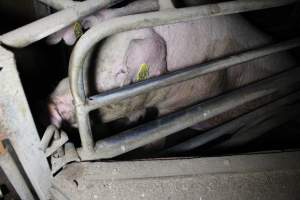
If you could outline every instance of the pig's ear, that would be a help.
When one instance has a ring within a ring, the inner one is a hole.
[[[143,39],[136,39],[131,41],[127,51],[126,60],[126,64],[129,72],[129,76],[130,76],[133,82],[139,81],[139,73],[143,72],[143,78],[148,78],[158,76],[166,72],[167,70],[167,64],[166,57],[167,55],[165,41],[159,36],[154,36],[154,37]]]
[[[66,30],[64,35],[63,38],[66,44],[70,46],[74,45],[77,39],[75,33],[74,28],[73,26],[69,26]]]
[[[63,29],[53,34],[48,37],[47,38],[46,40],[47,44],[52,45],[54,45],[60,42],[62,39],[65,33],[66,29]]]
[[[53,45],[58,43],[63,39],[66,44],[70,46],[74,44],[76,42],[76,38],[75,33],[73,27],[74,26],[69,26],[53,34],[48,37],[46,42],[51,45]]]
[[[81,23],[84,29],[88,29],[97,24],[98,20],[96,16],[90,15],[92,16],[89,16],[85,18],[81,21]]]

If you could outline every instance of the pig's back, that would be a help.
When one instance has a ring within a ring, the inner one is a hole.
[[[167,42],[167,56],[168,70],[171,71],[189,66],[226,55],[232,54],[239,51],[263,45],[271,41],[268,37],[259,31],[238,15],[233,15],[229,16],[225,16],[206,18],[199,20],[185,23],[181,23],[163,26],[155,27],[155,31]]]

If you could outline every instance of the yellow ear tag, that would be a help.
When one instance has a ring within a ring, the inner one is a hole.
[[[149,66],[146,64],[141,64],[140,68],[136,76],[136,80],[138,81],[142,81],[148,79],[149,75]]]
[[[73,25],[74,32],[76,39],[80,38],[83,34],[83,30],[81,25],[80,22],[76,21],[78,22],[75,22],[74,27]]]

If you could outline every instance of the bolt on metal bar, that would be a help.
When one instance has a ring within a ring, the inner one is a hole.
[[[235,90],[227,94],[220,96],[183,110],[160,118],[132,129],[126,131],[114,136],[96,142],[95,149],[95,154],[93,155],[93,159],[98,159],[111,158],[125,153],[175,133],[184,129],[228,111],[239,106],[257,99],[265,97],[269,95],[286,95],[287,92],[296,85],[300,85],[300,67],[288,71],[240,89]]]
[[[84,63],[88,55],[96,44],[103,39],[113,34],[131,30],[175,23],[197,20],[206,17],[225,15],[241,12],[281,6],[297,2],[297,0],[265,0],[261,1],[246,0],[242,1],[232,1],[195,7],[172,10],[172,9],[163,11],[127,16],[108,20],[92,28],[85,34],[80,39],[76,45],[71,55],[69,67],[70,86],[76,108],[76,115],[78,120],[78,124],[82,147],[78,152],[80,156],[88,159],[93,158],[94,150],[93,146],[94,142],[92,136],[88,115],[89,111],[87,108],[87,99],[84,90],[84,82],[86,79],[82,72],[85,71],[85,67]]]
[[[300,38],[295,38],[287,41],[271,45],[261,48],[249,51],[232,56],[207,63],[203,64],[197,65],[173,72],[167,74],[150,80],[134,84],[118,89],[111,91],[101,93],[91,97],[87,101],[87,110],[93,110],[105,105],[115,103],[125,99],[143,94],[159,88],[164,87],[180,82],[186,81],[208,73],[214,72],[220,70],[245,62],[262,57],[276,53],[288,50],[300,46]]]
[[[16,48],[23,48],[48,36],[70,25],[80,19],[100,9],[109,7],[124,0],[87,0],[89,1],[79,2],[75,4],[75,5],[41,19],[7,33],[0,36],[0,42],[8,46]]]
[[[193,150],[206,144],[212,141],[225,135],[233,135],[237,133],[242,129],[244,130],[251,128],[253,124],[256,124],[271,116],[275,114],[278,115],[279,111],[287,105],[300,100],[300,91],[299,91],[292,94],[275,101],[264,106],[251,112],[210,130],[200,135],[194,137],[176,145],[169,148],[161,152],[160,155],[165,155],[169,154],[180,153]],[[285,120],[287,118],[285,114],[284,116]],[[257,129],[256,125],[254,129]]]
[[[42,3],[43,3],[55,9],[59,10],[68,8],[74,6],[79,3],[81,2],[77,2],[72,0],[37,0],[40,1]]]

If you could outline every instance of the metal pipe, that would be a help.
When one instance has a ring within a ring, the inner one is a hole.
[[[81,2],[77,2],[72,0],[37,0],[40,1],[42,3],[43,3],[57,10],[65,9],[71,7],[76,5],[74,4],[77,4]]]
[[[45,152],[49,145],[54,135],[60,134],[59,133],[57,129],[54,125],[49,125],[51,126],[48,126],[41,140],[40,145],[40,149],[44,151]]]
[[[295,39],[291,40],[249,51],[215,61],[186,68],[184,69],[169,73],[165,75],[146,81],[131,85],[118,89],[112,91],[104,92],[100,94],[90,97],[87,102],[88,106],[87,107],[88,110],[93,110],[102,106],[118,102],[122,100],[146,93],[159,88],[164,87],[180,82],[195,78],[202,75],[227,68],[235,65],[265,56],[287,50],[300,46],[300,37]]]
[[[244,115],[224,124],[197,136],[196,136],[181,143],[171,147],[161,152],[160,155],[165,155],[169,154],[180,153],[193,150],[206,144],[212,141],[225,135],[236,135],[242,131],[244,131],[253,128],[253,123],[255,125],[269,117],[279,113],[279,110],[282,110],[282,107],[286,109],[286,105],[288,105],[296,101],[300,101],[300,91],[280,99],[276,101],[266,105],[256,110]],[[254,129],[258,130],[256,125]],[[287,115],[283,115],[285,119]]]
[[[283,111],[277,114],[271,118],[266,120],[259,124],[248,129],[242,129],[240,130],[235,134],[233,136],[230,140],[226,141],[220,145],[216,146],[216,148],[224,148],[237,147],[250,142],[253,141],[269,131],[284,124],[293,119],[300,116],[299,109],[300,111],[300,107],[299,103],[293,106],[290,106]]]
[[[258,1],[248,0],[240,1],[236,0],[227,2],[207,5],[189,8],[178,9],[174,10],[173,9],[150,13],[127,16],[108,20],[95,26],[80,38],[75,47],[70,58],[69,71],[70,83],[71,89],[74,99],[75,105],[85,104],[86,99],[84,98],[83,83],[84,77],[82,81],[79,81],[82,73],[83,64],[85,59],[96,43],[109,36],[116,33],[142,28],[145,28],[162,25],[196,20],[206,17],[225,15],[236,13],[268,8],[281,6],[290,4],[299,1],[297,0],[262,0]]]
[[[236,90],[225,95],[220,96],[199,104],[150,122],[145,124],[97,142],[95,146],[95,153],[92,159],[111,158],[120,155],[160,139],[184,129],[228,111],[236,107],[260,98],[270,95],[284,95],[288,91],[297,83],[299,87],[300,79],[300,68],[296,68],[288,71],[262,81],[255,83],[243,88]]]
[[[7,33],[0,36],[0,42],[10,47],[19,48],[23,48],[52,34],[70,25],[80,19],[100,9],[109,7],[124,0],[87,0],[89,1],[80,2],[75,5],[63,10],[41,19]]]

